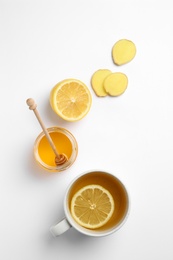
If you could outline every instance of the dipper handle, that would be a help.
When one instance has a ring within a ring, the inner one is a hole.
[[[35,110],[37,108],[37,104],[35,102],[32,98],[30,98],[26,100],[27,105],[28,105],[30,110]]]
[[[30,110],[34,110],[33,111],[35,114],[43,130],[45,135],[55,154],[56,155],[55,162],[57,165],[65,163],[66,160],[67,162],[67,158],[64,154],[60,155],[57,150],[47,130],[47,129],[44,124],[39,114],[37,109],[37,105],[33,99],[31,98],[30,98],[26,100],[27,105],[28,105]]]

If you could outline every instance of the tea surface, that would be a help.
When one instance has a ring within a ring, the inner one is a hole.
[[[82,188],[88,185],[100,185],[110,192],[113,198],[114,202],[114,211],[112,216],[108,222],[106,224],[99,228],[97,228],[98,232],[100,230],[112,229],[111,228],[116,226],[117,225],[123,220],[126,213],[128,209],[128,197],[123,185],[115,178],[112,176],[103,172],[92,172],[92,173],[84,175],[77,180],[76,181],[72,186],[69,193],[69,210],[71,207],[71,202],[74,195]]]

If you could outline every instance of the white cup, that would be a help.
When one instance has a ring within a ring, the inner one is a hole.
[[[93,170],[84,173],[75,178],[70,184],[66,191],[64,201],[64,207],[65,217],[55,225],[51,226],[50,231],[54,237],[59,236],[72,227],[81,233],[89,236],[98,237],[109,235],[118,230],[126,221],[129,214],[130,203],[129,199],[129,195],[126,187],[115,175],[105,171],[99,170]],[[106,189],[110,192],[114,200],[115,208],[112,217],[108,223],[101,227],[96,229],[89,229],[82,226],[77,223],[74,219],[71,214],[70,207],[70,203],[74,192],[85,186],[90,184],[96,184],[100,185]]]

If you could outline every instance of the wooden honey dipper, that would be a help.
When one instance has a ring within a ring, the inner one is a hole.
[[[54,152],[55,156],[55,164],[58,166],[63,164],[68,160],[66,155],[64,154],[60,154],[58,153],[56,148],[47,130],[47,129],[43,123],[43,122],[38,112],[36,103],[35,102],[32,98],[30,98],[26,100],[27,105],[28,105],[30,110],[34,110],[33,111],[39,122],[48,141]]]

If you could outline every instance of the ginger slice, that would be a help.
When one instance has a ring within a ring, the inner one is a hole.
[[[122,73],[118,72],[114,72],[116,73],[112,73],[106,77],[103,83],[104,88],[108,95],[109,94],[111,96],[118,96],[122,94],[123,94],[127,87],[128,83],[128,79],[126,75]]]
[[[107,92],[105,90],[103,86],[103,82],[106,77],[110,74],[111,74],[111,71],[107,69],[100,69],[96,71],[93,75],[91,79],[91,84],[93,89],[95,93],[98,97],[102,97],[107,96]]]
[[[112,49],[112,56],[113,60],[116,65],[122,65],[129,62],[135,57],[136,53],[136,48],[135,44],[131,41],[126,39],[122,39],[118,41],[117,41],[114,45]]]

